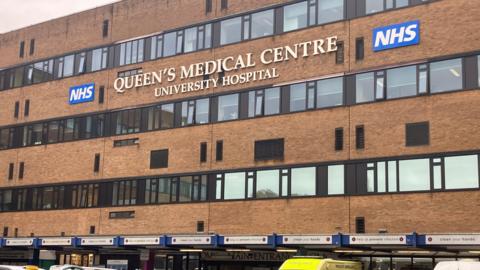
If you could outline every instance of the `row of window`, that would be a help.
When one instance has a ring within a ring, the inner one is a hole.
[[[134,40],[100,48],[92,49],[31,63],[21,66],[0,71],[0,90],[9,89],[82,74],[125,65],[140,63],[146,61],[220,46],[295,30],[315,25],[328,23],[380,11],[378,0],[366,0],[364,12],[356,8],[354,1],[336,0],[308,0],[243,15],[236,17],[180,29],[145,38]],[[387,0],[381,10],[417,4],[428,1],[424,0]],[[347,16],[347,9],[351,9],[356,16]],[[108,21],[104,29],[108,31]]]
[[[410,159],[388,159],[350,163],[339,163],[315,166],[263,169],[258,169],[187,176],[159,177],[92,183],[9,189],[0,189],[0,211],[12,211],[83,208],[186,202],[272,198],[284,198],[306,196],[359,195],[374,193],[392,193],[403,192],[472,189],[479,189],[479,154],[467,154],[466,155],[422,157]]]
[[[480,84],[480,57],[458,58],[365,73],[305,82],[296,84],[203,98],[156,105],[148,107],[88,115],[83,117],[60,119],[38,123],[0,129],[0,149],[4,149],[85,139],[127,134],[233,120],[243,119],[316,109],[327,108],[373,101],[475,88]]]

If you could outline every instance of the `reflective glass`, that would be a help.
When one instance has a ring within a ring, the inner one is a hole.
[[[404,67],[392,69],[387,70],[387,98],[390,99],[409,96],[415,96],[417,91],[417,85],[416,70],[417,70],[416,66],[410,66],[408,67]]]
[[[278,197],[280,189],[279,182],[279,170],[266,170],[262,171],[257,171],[256,184],[256,198],[265,198]]]
[[[308,196],[316,194],[316,167],[308,167],[306,168],[297,168],[291,169],[291,196]]]
[[[241,41],[241,17],[238,17],[230,19],[221,21],[220,25],[221,29],[220,40],[221,45],[223,45],[237,42]]]
[[[372,72],[368,73],[360,74],[356,75],[356,103],[368,102],[374,100],[374,74],[375,73]]]
[[[343,78],[342,77],[338,78],[335,78],[317,81],[317,107],[320,108],[338,106],[343,104]]]
[[[209,99],[207,98],[203,99],[196,100],[195,117],[195,123],[197,124],[201,124],[208,123],[209,121]]]
[[[218,121],[220,121],[233,120],[238,118],[238,94],[234,94],[230,95],[220,96],[218,99]]]
[[[415,191],[430,190],[430,166],[429,159],[415,159],[413,160],[403,160],[399,161],[400,191]]]
[[[278,88],[271,88],[269,89],[265,89],[265,99],[264,97],[265,103],[265,108],[264,113],[265,115],[269,115],[278,114],[280,111],[280,89]]]
[[[170,33],[164,34],[163,39],[163,44],[164,46],[163,51],[163,55],[164,57],[171,56],[176,54],[176,32],[172,32]]]
[[[345,190],[344,171],[344,165],[331,165],[333,166],[328,166],[328,195],[344,194]]]
[[[306,87],[305,83],[300,84],[291,85],[290,88],[290,112],[300,111],[304,111],[306,108]]]
[[[330,22],[340,20],[344,18],[344,0],[318,0],[318,24],[321,24]]]
[[[193,27],[191,28],[185,29],[185,38],[184,51],[187,52],[191,52],[197,50],[197,27]]]
[[[441,92],[445,91],[458,90],[462,89],[463,82],[462,73],[462,59],[453,59],[444,61],[436,62],[430,64],[430,91],[433,93]]]
[[[478,159],[477,155],[470,155],[466,156],[445,157],[445,188],[448,189],[476,188],[480,187],[479,186],[478,163]]]
[[[225,200],[232,199],[244,199],[245,197],[245,173],[243,172],[240,172],[236,173],[226,173],[224,176],[224,198]]]
[[[383,6],[383,0],[366,0],[366,14],[369,14],[378,12],[383,11],[384,7]]]
[[[260,37],[273,35],[274,25],[274,10],[272,9],[273,10],[268,10],[261,12],[255,13],[251,15],[251,38],[255,38]]]
[[[307,1],[306,1],[295,4],[289,5],[284,7],[284,15],[283,28],[284,32],[290,31],[306,27],[307,25]]]

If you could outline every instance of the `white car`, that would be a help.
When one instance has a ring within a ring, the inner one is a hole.
[[[98,267],[88,267],[72,265],[67,264],[65,265],[53,265],[48,269],[51,270],[115,270],[113,269]],[[13,270],[17,270],[17,269],[11,269]],[[0,270],[4,270],[2,269],[0,269]],[[19,268],[18,270],[21,270]]]
[[[29,265],[25,266],[21,266],[5,265],[0,265],[0,270],[46,270],[41,268],[40,268],[36,266]]]
[[[480,268],[480,262],[476,261],[446,261],[442,262],[439,262],[434,269],[435,270],[479,270]]]

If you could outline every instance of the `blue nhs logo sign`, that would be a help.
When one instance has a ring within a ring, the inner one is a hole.
[[[77,86],[70,87],[69,94],[69,104],[71,105],[86,102],[90,102],[94,100],[95,92],[95,88],[94,83],[88,83],[90,84],[85,84]]]
[[[375,28],[373,31],[373,50],[378,51],[407,46],[419,44],[420,40],[420,23],[418,20],[402,23],[383,27]]]

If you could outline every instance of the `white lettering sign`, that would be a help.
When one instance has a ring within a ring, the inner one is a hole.
[[[207,90],[223,86],[233,86],[235,85],[274,79],[280,76],[276,67],[265,67],[257,70],[245,71],[243,70],[255,68],[258,62],[266,66],[273,64],[337,51],[337,37],[333,36],[325,39],[320,39],[298,43],[291,45],[263,50],[258,57],[251,53],[235,56],[229,56],[224,58],[202,62],[195,63],[188,66],[181,66],[177,69],[172,67],[150,72],[135,75],[127,77],[119,77],[114,82],[114,88],[117,93],[123,93],[129,89],[157,85],[159,86],[154,89],[155,96],[160,97]],[[191,79],[197,80],[161,86],[164,83],[172,83],[178,79],[181,81]],[[218,74],[217,78],[211,78],[203,79],[206,76]],[[224,74],[227,72],[235,72],[235,74]]]
[[[33,245],[33,238],[17,239],[9,239],[7,238],[5,243],[7,247],[8,246],[29,246]]]
[[[426,235],[426,245],[476,245],[480,245],[480,235]]]
[[[333,243],[331,235],[288,235],[286,236],[282,236],[283,244],[308,244],[329,245]]]
[[[42,246],[51,246],[62,245],[67,246],[72,244],[72,239],[70,238],[45,238],[43,239],[42,240]]]
[[[103,245],[112,246],[114,243],[114,238],[112,237],[110,238],[82,238],[80,244],[83,246],[88,246]]]
[[[172,245],[196,245],[201,244],[199,245],[211,244],[211,237],[209,236],[204,237],[188,236],[179,236],[177,237],[172,237]]]
[[[370,235],[352,235],[348,238],[350,239],[350,245],[401,245],[405,245],[406,243],[406,235],[374,235],[376,236]]]
[[[159,245],[160,243],[160,237],[125,237],[124,240],[124,245]]]
[[[268,237],[266,236],[225,236],[224,239],[224,244],[227,245],[232,244],[230,245],[241,244],[267,244],[268,242]]]

